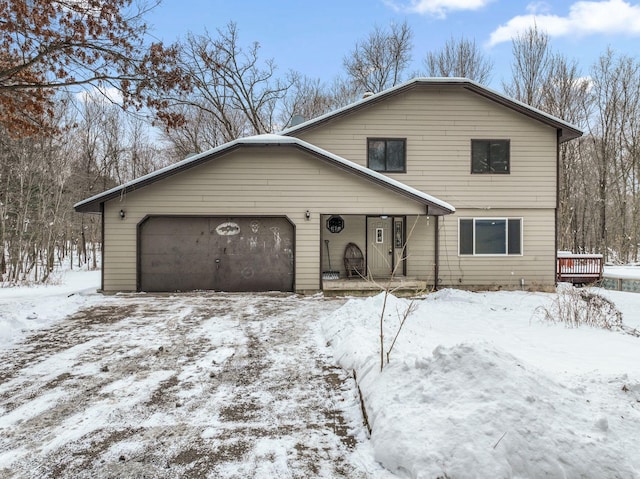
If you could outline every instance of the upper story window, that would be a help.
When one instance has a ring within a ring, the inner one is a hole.
[[[367,145],[368,168],[380,172],[406,172],[406,139],[397,139],[369,138]]]
[[[460,218],[459,223],[459,255],[522,255],[522,218]]]
[[[471,172],[475,174],[509,174],[510,170],[510,140],[484,140],[471,140]]]

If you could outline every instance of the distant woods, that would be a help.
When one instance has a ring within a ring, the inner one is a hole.
[[[133,0],[111,0],[107,2],[64,0],[12,0],[0,2],[0,190],[0,285],[31,281],[46,281],[57,264],[96,267],[100,246],[100,218],[74,215],[72,206],[75,201],[155,168],[164,160],[149,136],[149,124],[142,124],[133,116],[124,116],[124,109],[139,110],[152,103],[150,97],[163,89],[179,88],[183,80],[175,68],[176,46],[166,47],[150,40],[143,16],[156,4]]]
[[[0,5],[0,42],[0,184],[0,284],[46,280],[57,264],[99,267],[101,219],[96,215],[78,215],[72,211],[73,203],[168,164],[242,136],[277,132],[290,125],[294,117],[309,119],[358,100],[366,92],[378,92],[417,76],[466,77],[485,85],[494,80],[491,56],[472,39],[450,37],[441,48],[414,44],[412,31],[407,22],[373,27],[368,35],[344,47],[343,73],[332,79],[311,78],[300,72],[279,70],[277,59],[262,57],[259,42],[244,38],[241,26],[231,23],[213,31],[187,34],[173,46],[151,41],[143,17],[157,2],[146,5],[126,0],[99,3],[13,0]],[[562,146],[559,155],[558,248],[578,252],[602,252],[612,261],[637,261],[640,238],[640,60],[605,50],[594,65],[583,65],[554,51],[549,36],[534,27],[520,34],[512,43],[511,77],[501,80],[501,89],[507,95],[572,123],[585,131],[585,137]],[[85,28],[78,28],[78,18],[86,22]]]
[[[576,252],[595,252],[604,254],[608,261],[628,263],[638,261],[640,242],[640,62],[638,58],[618,55],[612,50],[604,51],[597,61],[585,71],[581,70],[576,61],[553,51],[548,35],[534,27],[521,34],[513,40],[512,78],[502,84],[507,95],[565,120],[583,129],[585,136],[562,145],[559,157],[558,244],[561,249]]]

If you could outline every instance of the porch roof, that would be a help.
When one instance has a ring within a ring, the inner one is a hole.
[[[425,205],[427,214],[436,215],[446,215],[455,212],[455,208],[448,203],[386,176],[295,137],[277,135],[273,134],[264,134],[238,139],[197,155],[192,156],[181,161],[76,203],[74,207],[77,212],[100,212],[100,205],[106,201],[136,190],[155,182],[212,160],[239,148],[262,147],[293,147],[305,152],[350,174],[354,174],[415,201]]]

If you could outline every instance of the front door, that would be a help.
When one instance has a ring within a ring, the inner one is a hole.
[[[387,277],[391,276],[393,269],[393,248],[392,227],[393,221],[391,217],[367,217],[367,272],[374,277]]]

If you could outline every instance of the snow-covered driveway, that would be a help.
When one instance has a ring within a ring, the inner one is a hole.
[[[99,305],[85,309],[45,330],[34,333],[14,349],[0,351],[0,477],[213,477],[220,478],[273,477],[373,477],[355,458],[355,435],[362,435],[362,425],[355,420],[358,405],[352,382],[341,369],[334,368],[329,349],[320,342],[316,318],[341,306],[342,300],[282,295],[226,295],[205,293],[179,296],[123,295],[104,298]]]

